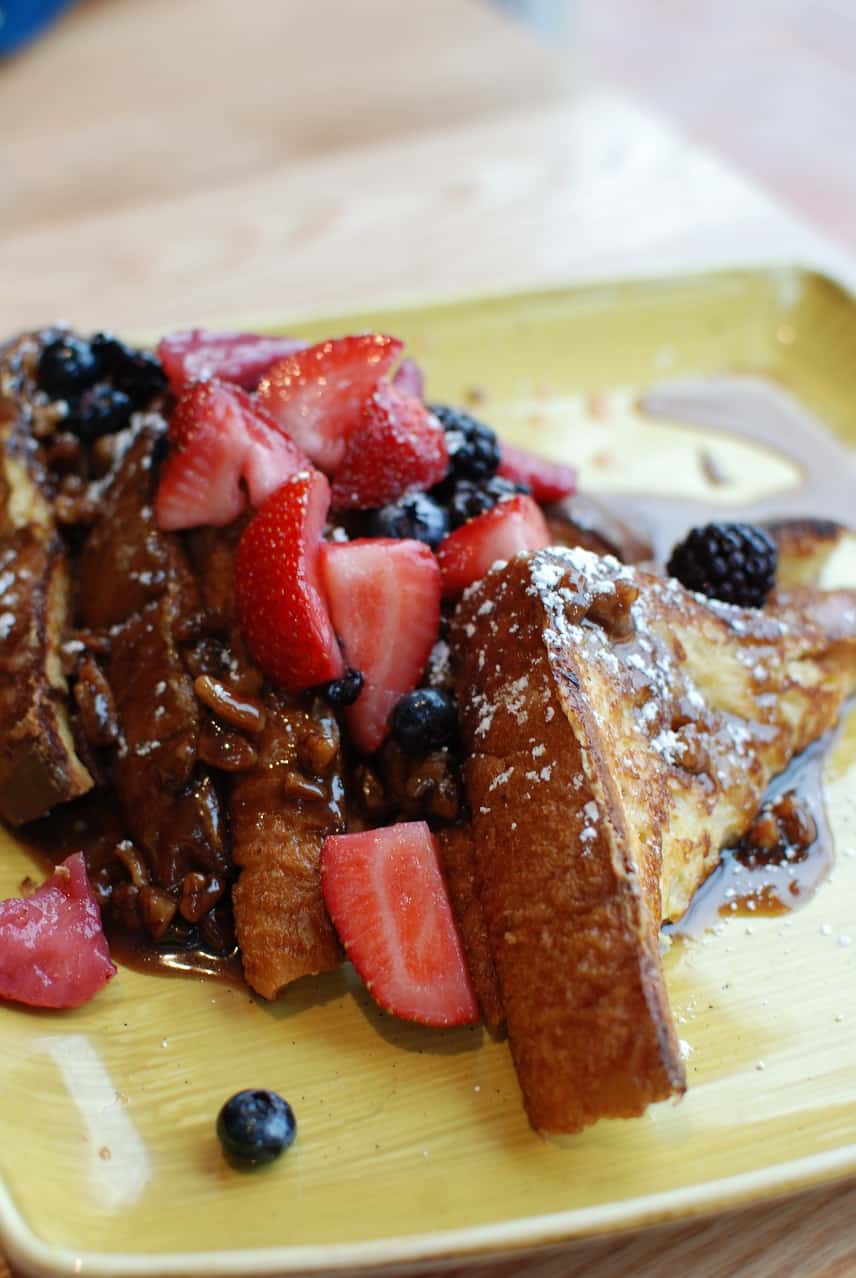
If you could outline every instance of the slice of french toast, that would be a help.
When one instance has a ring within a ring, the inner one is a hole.
[[[0,721],[4,730],[0,746],[0,817],[13,825],[22,824],[90,790],[94,780],[76,750],[68,714],[68,691],[59,652],[68,632],[70,616],[70,585],[67,555],[41,481],[38,445],[31,431],[32,406],[20,401],[14,367],[17,350],[11,345],[3,349],[0,361]]]
[[[636,1116],[650,1103],[684,1091],[684,1073],[662,973],[658,931],[663,920],[679,917],[725,847],[737,841],[756,816],[765,788],[793,756],[835,723],[845,697],[856,684],[856,593],[797,589],[763,610],[743,610],[707,600],[669,580],[581,549],[549,549],[497,566],[461,601],[452,630],[474,844],[476,880],[514,1058],[529,1116],[536,1129],[575,1132],[600,1118]]]

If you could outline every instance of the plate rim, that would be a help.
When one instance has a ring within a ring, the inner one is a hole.
[[[85,1274],[98,1278],[249,1278],[278,1275],[363,1273],[377,1267],[524,1252],[544,1247],[627,1233],[674,1221],[687,1221],[796,1193],[856,1175],[856,1141],[822,1152],[779,1162],[763,1168],[610,1203],[515,1218],[499,1222],[356,1242],[290,1245],[206,1251],[99,1252],[52,1245],[37,1234],[19,1210],[4,1178],[0,1176],[0,1255],[22,1272],[49,1278]],[[772,262],[645,273],[558,282],[551,286],[453,294],[400,295],[369,300],[366,305],[297,309],[288,322],[264,316],[243,325],[249,331],[280,332],[295,324],[334,323],[362,312],[414,312],[500,302],[511,304],[575,295],[682,285],[689,286],[790,273],[816,286],[830,287],[856,305],[856,290],[836,274],[809,262],[784,259]],[[148,329],[138,336],[141,343],[155,345],[156,336]]]
[[[846,1178],[856,1170],[856,1142],[824,1152],[695,1185],[600,1205],[439,1232],[395,1236],[381,1240],[345,1243],[285,1245],[252,1249],[175,1252],[93,1252],[53,1246],[33,1233],[15,1206],[4,1181],[0,1180],[0,1233],[7,1258],[17,1267],[48,1278],[86,1274],[96,1278],[272,1278],[276,1275],[355,1274],[382,1266],[525,1252],[552,1245],[627,1233],[673,1221],[687,1221],[757,1202],[760,1193],[767,1200]]]

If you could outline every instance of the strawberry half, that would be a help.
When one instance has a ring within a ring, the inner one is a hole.
[[[175,396],[179,395],[186,385],[215,377],[253,390],[262,375],[276,362],[305,347],[307,343],[290,337],[264,336],[233,332],[215,332],[201,329],[169,333],[158,343],[157,353]]]
[[[184,391],[170,419],[168,436],[171,447],[160,473],[156,505],[157,522],[163,530],[180,530],[204,525],[225,526],[238,517],[246,508],[248,491],[250,504],[256,507],[290,475],[309,465],[305,456],[246,392],[237,387],[214,380],[194,384]]]
[[[83,855],[78,853],[68,858],[29,899],[13,898],[0,902],[0,998],[44,1008],[71,1008],[79,1006],[94,996],[116,972],[102,928],[99,907],[87,878]]]
[[[401,696],[417,687],[439,630],[441,587],[440,572],[432,552],[423,542],[377,538],[324,544],[321,549],[321,570],[335,631],[340,637],[347,665],[363,673],[363,686],[357,699],[345,712],[351,735],[358,748],[368,754],[377,749],[387,734],[392,710]]]
[[[389,381],[382,381],[361,406],[359,419],[347,437],[343,456],[334,473],[332,491],[333,509],[370,509],[386,505],[411,489],[426,490],[443,479],[448,469],[448,452],[445,432],[437,420],[418,399],[404,393]]]
[[[405,357],[401,362],[392,379],[394,386],[403,393],[414,397],[420,400],[424,399],[424,377],[420,367],[411,357]]]
[[[347,954],[374,1000],[383,1008],[401,1018],[437,1027],[476,1024],[480,1016],[440,867],[436,841],[425,822],[417,822],[326,838],[321,855],[322,887],[325,905]]]
[[[542,458],[500,441],[500,462],[497,473],[513,482],[527,485],[536,501],[544,504],[554,502],[574,493],[577,488],[577,473],[574,468]]]
[[[544,516],[535,501],[527,495],[519,495],[501,501],[484,513],[468,521],[448,535],[440,544],[436,553],[442,574],[444,597],[457,599],[467,587],[483,577],[495,562],[509,559],[518,553],[541,548],[550,544],[551,540]]]
[[[259,384],[258,399],[316,464],[329,473],[333,473],[344,455],[346,436],[359,419],[362,402],[373,392],[379,381],[390,369],[402,350],[402,343],[394,338],[378,334],[364,334],[327,341],[304,349],[274,365]]]
[[[303,470],[295,474],[267,499],[245,530],[238,545],[235,563],[235,601],[239,624],[251,653],[269,679],[290,691],[298,691],[339,678],[344,672],[342,657],[319,582],[319,556],[321,536],[329,507],[329,485],[323,473]]]

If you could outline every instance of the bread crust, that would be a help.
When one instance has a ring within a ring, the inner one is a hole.
[[[856,594],[795,591],[764,611],[734,609],[690,594],[676,583],[582,550],[550,550],[520,557],[492,571],[460,604],[452,630],[475,853],[475,890],[482,909],[527,1112],[534,1126],[553,1132],[575,1132],[600,1118],[637,1115],[651,1103],[684,1090],[685,1078],[659,958],[661,920],[679,916],[720,855],[751,824],[769,780],[798,752],[835,722],[846,694],[856,685]]]

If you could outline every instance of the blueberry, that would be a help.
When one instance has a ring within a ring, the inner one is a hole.
[[[133,406],[128,396],[105,382],[101,382],[85,391],[73,409],[69,422],[70,427],[84,440],[89,441],[106,434],[115,433],[125,428],[129,422]]]
[[[363,683],[363,674],[358,670],[349,668],[342,677],[329,683],[324,690],[326,698],[331,705],[338,707],[343,707],[353,704],[357,699],[362,689]]]
[[[92,348],[103,374],[109,377],[117,387],[129,396],[135,408],[143,408],[156,396],[166,390],[167,380],[159,360],[151,353],[135,350],[111,334],[99,333],[93,338]]]
[[[453,742],[457,733],[457,713],[455,700],[450,694],[433,688],[421,688],[407,694],[400,698],[393,711],[391,724],[393,737],[405,752],[414,755],[422,755]]]
[[[368,520],[368,536],[414,539],[424,542],[433,549],[437,547],[449,530],[449,518],[443,507],[425,493],[417,492],[405,495],[392,504],[370,512]]]
[[[451,527],[455,528],[490,509],[500,501],[516,495],[521,487],[497,474],[480,483],[464,480],[459,481],[456,485],[449,501],[449,516]]]
[[[500,458],[499,445],[494,431],[468,414],[445,405],[432,405],[431,410],[444,428],[449,455],[450,473],[456,477],[470,479],[482,479],[494,474],[499,466]]]
[[[226,1154],[239,1165],[254,1166],[269,1163],[289,1148],[295,1138],[297,1130],[296,1120],[290,1105],[277,1093],[262,1089],[248,1089],[233,1095],[220,1110],[217,1121],[217,1135]]]
[[[93,384],[98,378],[99,366],[90,344],[81,338],[69,334],[51,341],[43,348],[38,362],[37,377],[40,387],[53,398],[71,398]]]

